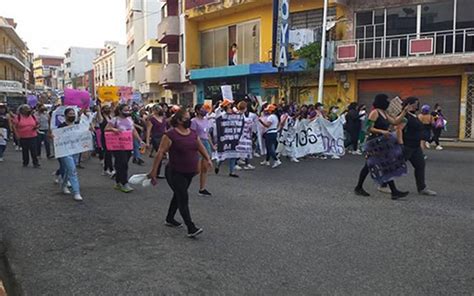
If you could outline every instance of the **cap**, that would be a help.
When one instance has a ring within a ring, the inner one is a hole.
[[[233,101],[228,99],[224,99],[222,103],[221,102],[221,107],[225,107],[233,103]]]

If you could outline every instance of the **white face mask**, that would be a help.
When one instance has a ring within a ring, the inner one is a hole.
[[[366,114],[366,110],[360,110],[359,114],[361,115],[365,115]]]
[[[339,111],[339,109],[334,109],[331,111],[335,114],[337,114]]]

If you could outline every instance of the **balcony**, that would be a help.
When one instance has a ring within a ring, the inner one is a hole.
[[[0,59],[7,59],[19,68],[24,69],[28,69],[27,64],[26,57],[21,50],[17,49],[18,48],[0,46]]]
[[[150,84],[156,83],[160,83],[160,79],[163,75],[163,65],[159,64],[147,64],[145,67],[145,78],[147,83]]]
[[[180,34],[180,24],[179,17],[177,16],[168,16],[162,19],[162,20],[158,25],[157,31],[158,41],[160,43],[168,44],[167,43],[173,42],[177,39]]]
[[[181,78],[180,71],[180,65],[178,64],[164,64],[163,69],[160,78],[160,82],[159,80],[160,85],[165,85],[177,83],[181,82],[180,76]]]
[[[470,64],[474,56],[474,28],[432,32],[427,33],[390,36],[382,37],[339,41],[337,42],[335,71],[360,70],[378,68],[403,67],[443,65]]]

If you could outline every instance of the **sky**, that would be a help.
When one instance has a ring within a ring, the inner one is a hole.
[[[124,45],[126,39],[125,24],[125,0],[0,0],[0,15],[6,17],[13,18],[17,24],[16,30],[19,35],[27,44],[30,50],[35,54],[62,55],[72,46],[102,48],[105,41],[118,41]]]

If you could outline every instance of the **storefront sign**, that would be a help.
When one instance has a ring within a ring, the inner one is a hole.
[[[21,83],[17,81],[1,80],[0,81],[0,92],[11,92],[22,93],[23,91],[22,85]]]
[[[274,45],[273,63],[275,67],[282,68],[286,68],[288,65],[288,52],[289,34],[289,30],[290,0],[274,0],[274,21],[273,25],[274,39]]]

